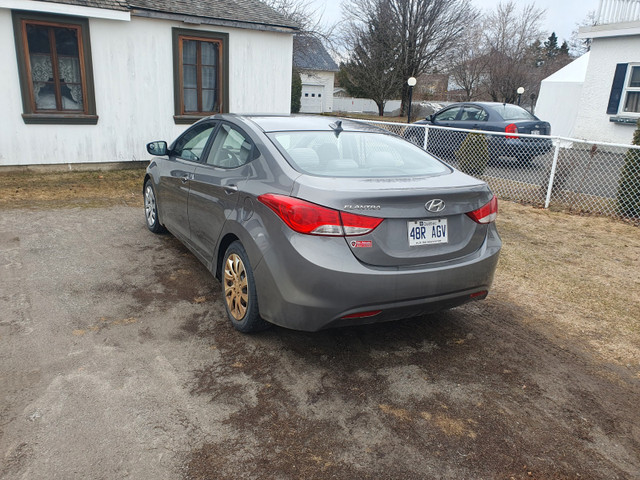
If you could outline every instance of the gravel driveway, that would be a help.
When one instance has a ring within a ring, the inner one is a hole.
[[[198,261],[170,235],[154,236],[146,230],[140,207],[0,210],[0,477],[4,479],[177,479],[184,478],[363,479],[462,478],[485,479],[535,478],[640,479],[640,379],[622,367],[596,360],[584,347],[529,321],[526,310],[496,294],[481,302],[416,320],[308,334],[276,328],[251,337],[234,332],[225,319],[219,285]]]

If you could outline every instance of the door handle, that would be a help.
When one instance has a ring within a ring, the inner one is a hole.
[[[226,194],[232,194],[238,192],[238,187],[235,185],[227,185],[223,187]]]
[[[188,174],[184,174],[181,178],[182,183],[185,184],[189,181],[189,174],[187,173]]]

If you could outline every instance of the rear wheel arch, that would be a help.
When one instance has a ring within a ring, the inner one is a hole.
[[[224,256],[229,246],[234,242],[240,240],[235,234],[231,233],[227,233],[222,239],[218,245],[217,256],[215,260],[214,268],[214,276],[220,281],[222,281],[222,272],[223,266]]]

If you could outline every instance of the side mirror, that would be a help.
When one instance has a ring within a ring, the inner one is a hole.
[[[148,152],[152,155],[159,156],[163,156],[168,154],[168,149],[166,141],[156,141],[154,142],[148,143],[146,147]]]
[[[435,123],[435,115],[432,114],[427,117],[426,116],[426,120],[431,121],[429,122]]]

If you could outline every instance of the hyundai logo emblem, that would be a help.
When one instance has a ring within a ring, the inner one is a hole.
[[[425,205],[426,210],[427,210],[434,213],[441,212],[445,207],[445,203],[443,200],[439,199],[435,199],[428,201]]]

